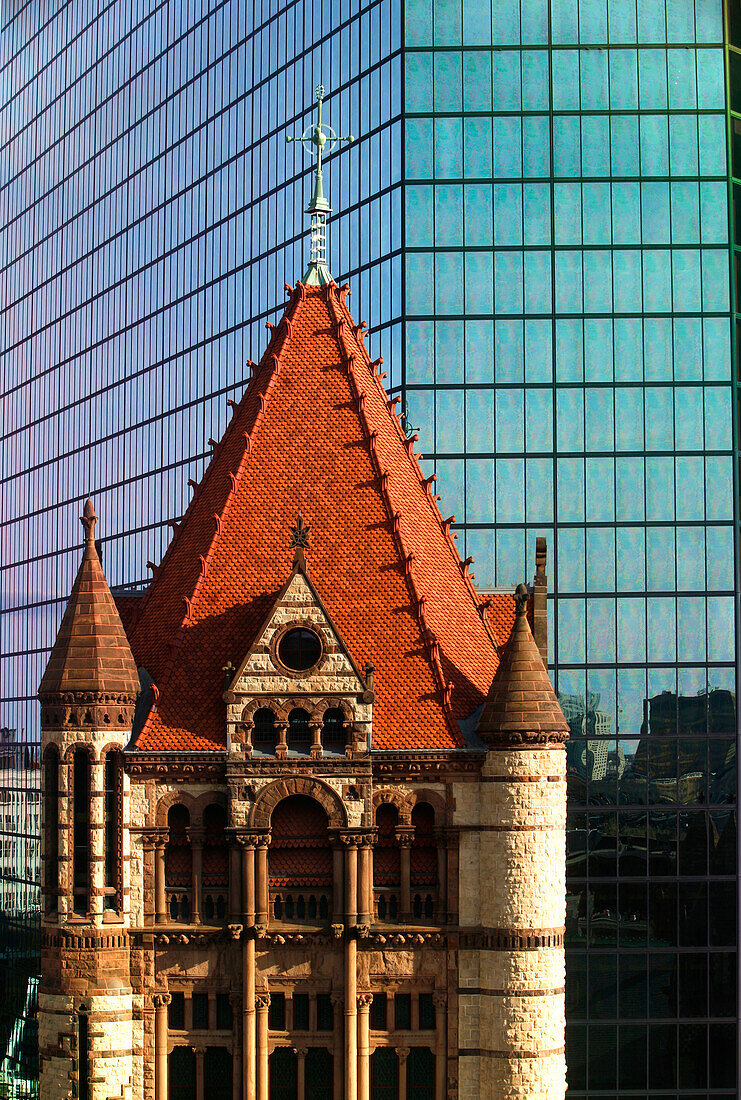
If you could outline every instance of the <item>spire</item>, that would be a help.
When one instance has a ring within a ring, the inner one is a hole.
[[[127,638],[111,593],[105,578],[95,545],[95,527],[97,520],[92,502],[88,498],[80,521],[85,529],[83,557],[67,605],[61,625],[39,688],[39,695],[45,702],[64,695],[66,701],[77,695],[90,702],[90,695],[97,700],[109,700],[114,695],[122,705],[133,704],[139,691],[138,673]]]
[[[326,219],[331,210],[328,199],[324,196],[323,185],[322,158],[331,151],[338,142],[353,142],[353,136],[339,137],[329,125],[323,122],[322,109],[325,92],[323,85],[319,84],[315,91],[318,105],[316,123],[310,125],[299,138],[287,137],[287,142],[298,141],[302,143],[306,152],[316,157],[316,165],[313,195],[305,211],[310,215],[310,259],[309,266],[303,280],[306,285],[324,285],[333,281],[327,265]]]
[[[569,728],[558,701],[528,622],[527,609],[529,596],[527,587],[520,583],[515,592],[516,615],[515,622],[495,675],[478,724],[478,733],[487,745],[498,748],[535,747],[550,743],[560,743],[566,740]]]

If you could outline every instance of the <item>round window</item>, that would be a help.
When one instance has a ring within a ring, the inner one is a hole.
[[[321,643],[317,634],[312,630],[304,628],[295,628],[286,632],[279,642],[277,652],[280,661],[286,668],[296,671],[304,671],[310,669],[319,661],[322,651]]]

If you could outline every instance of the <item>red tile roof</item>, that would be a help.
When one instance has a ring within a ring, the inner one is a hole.
[[[499,596],[483,607],[434,500],[432,483],[425,479],[382,384],[379,363],[372,364],[345,303],[346,292],[335,287],[309,288],[299,284],[251,381],[138,610],[131,633],[132,649],[157,684],[159,698],[137,740],[138,749],[194,751],[224,748],[223,666],[240,663],[291,570],[289,530],[300,511],[311,527],[311,547],[307,554],[309,573],[358,667],[369,661],[376,667],[373,735],[375,749],[449,749],[463,744],[456,719],[468,717],[482,704],[498,664],[497,647],[507,640],[514,615],[512,596]]]
[[[104,696],[114,694],[134,702],[140,688],[136,664],[114,600],[106,581],[94,542],[95,515],[92,500],[87,500],[81,520],[86,529],[83,556],[51,654],[38,691],[43,700],[62,694],[79,693]]]

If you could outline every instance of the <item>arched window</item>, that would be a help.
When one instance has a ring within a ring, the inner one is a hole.
[[[252,740],[253,748],[261,752],[274,754],[277,738],[277,732],[275,726],[275,714],[270,708],[264,707],[257,710],[254,715],[254,724],[252,734]]]
[[[437,892],[437,847],[434,832],[434,811],[428,803],[420,802],[415,805],[412,811],[411,820],[414,827],[414,835],[410,861],[410,870],[413,916],[418,919],[433,919]]]
[[[217,919],[221,920],[226,917],[228,878],[228,845],[225,831],[227,823],[226,809],[217,804],[211,804],[205,810],[203,820],[204,824],[203,875],[203,915],[208,920]]]
[[[322,744],[324,751],[334,752],[344,754],[345,750],[344,714],[340,708],[329,708],[324,712],[322,732]]]
[[[122,764],[120,752],[113,750],[106,753],[104,769],[104,905],[106,910],[118,911],[121,907],[122,889]]]
[[[89,910],[90,888],[90,758],[87,749],[77,749],[74,754],[73,773],[73,907],[76,914],[85,915]]]
[[[396,835],[396,829],[399,817],[397,808],[391,803],[383,803],[377,808],[376,821],[378,836],[374,851],[373,868],[375,902],[378,919],[382,921],[396,921],[399,910],[399,895],[401,879],[400,853]]]
[[[432,1094],[432,1089],[435,1078],[435,1060],[432,1050],[428,1048],[414,1046],[410,1048],[407,1064],[407,1100],[427,1100]]]
[[[294,708],[288,715],[288,748],[301,753],[309,753],[310,743],[309,714],[304,708]]]
[[[186,806],[176,802],[168,811],[168,825],[169,833],[165,856],[165,876],[168,904],[168,911],[171,919],[185,921],[189,919],[192,907],[191,901],[192,877],[192,853],[187,831],[190,821],[190,816]]]
[[[332,851],[328,830],[328,818],[322,807],[313,798],[297,795],[282,800],[272,813],[271,822],[272,839],[269,854],[269,878],[272,912],[275,920],[325,922],[329,919],[332,883]]]
[[[59,751],[55,745],[48,745],[44,759],[44,879],[46,912],[56,912],[58,907],[58,872],[59,796]]]
[[[189,1046],[175,1046],[168,1056],[168,1088],[169,1100],[195,1100],[196,1094],[196,1056],[195,1049]]]

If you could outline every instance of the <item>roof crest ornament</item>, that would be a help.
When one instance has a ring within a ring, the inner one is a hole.
[[[343,137],[338,136],[331,126],[323,122],[322,109],[325,92],[323,85],[319,84],[315,90],[318,107],[316,122],[308,126],[300,137],[287,136],[286,142],[296,141],[300,142],[308,154],[316,157],[316,165],[313,195],[305,211],[310,215],[310,263],[303,280],[306,285],[329,285],[333,280],[327,265],[327,246],[326,227],[327,215],[332,212],[328,200],[324,195],[323,184],[322,158],[330,152],[338,142],[352,142],[355,138],[351,135]]]
[[[84,541],[86,549],[91,547],[95,549],[95,534],[94,534],[97,518],[91,498],[88,498],[84,506],[83,515],[79,518],[85,530],[85,536]]]
[[[299,513],[295,524],[290,528],[291,536],[289,546],[294,549],[294,568],[298,567],[305,570],[306,566],[305,550],[310,548],[309,539],[309,534],[311,529],[310,525],[305,524],[302,515]]]

